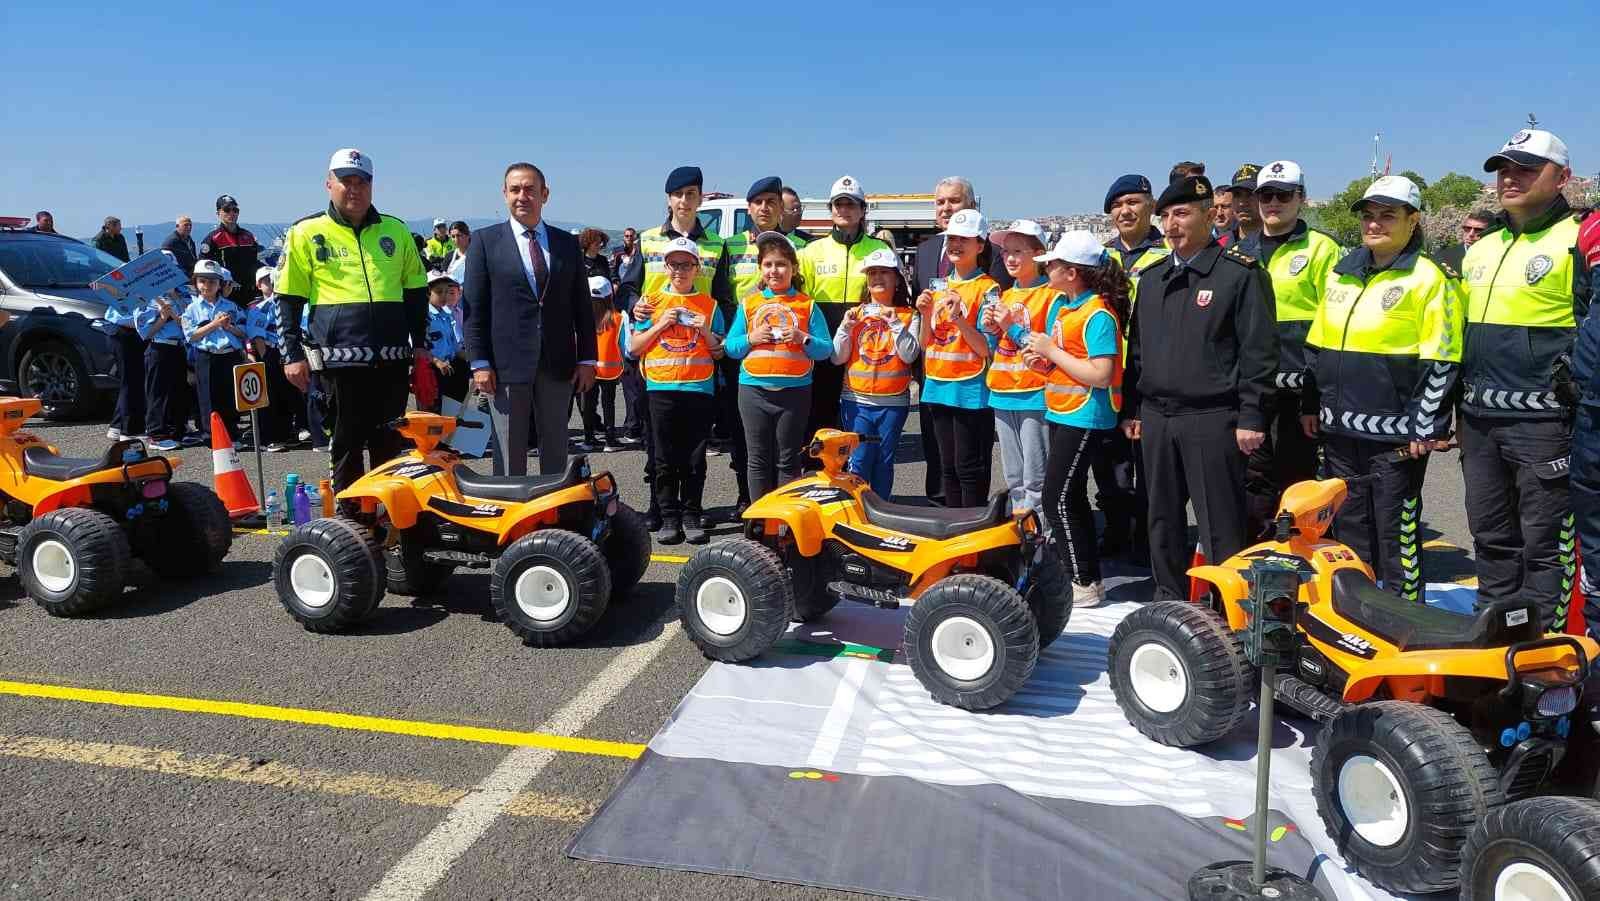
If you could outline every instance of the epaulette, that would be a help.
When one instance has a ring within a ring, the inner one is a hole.
[[[1231,243],[1224,251],[1224,256],[1244,265],[1253,267],[1259,265],[1257,258],[1240,250],[1235,244]]]
[[[1424,250],[1419,252],[1419,256],[1429,260],[1449,279],[1460,279],[1462,275],[1445,261],[1437,257],[1428,251]]]

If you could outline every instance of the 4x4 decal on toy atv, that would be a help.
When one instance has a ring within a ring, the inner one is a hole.
[[[916,548],[916,544],[908,539],[899,535],[881,536],[872,535],[841,524],[834,527],[834,536],[854,546],[862,548],[895,552],[910,552]]]
[[[406,462],[384,471],[384,474],[404,478],[417,479],[443,471],[441,467],[426,463]]]
[[[849,492],[836,488],[811,485],[803,485],[795,488],[784,490],[783,495],[812,501],[821,504],[848,502],[854,499]]]
[[[1336,646],[1341,650],[1364,659],[1371,659],[1376,656],[1376,650],[1370,642],[1360,636],[1339,631],[1311,615],[1302,613],[1300,618],[1309,636],[1325,644]]]
[[[480,518],[491,518],[501,516],[504,512],[504,507],[488,504],[464,504],[437,497],[431,497],[428,501],[428,506],[442,513],[453,516]]]

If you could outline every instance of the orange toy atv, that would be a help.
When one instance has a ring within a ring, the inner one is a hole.
[[[99,609],[115,601],[123,593],[132,557],[141,558],[161,577],[186,577],[215,569],[231,548],[232,530],[227,511],[213,492],[201,484],[172,481],[180,459],[149,455],[142,440],[117,440],[98,458],[68,458],[33,434],[17,430],[42,407],[38,398],[0,398],[0,503],[4,504],[0,533],[0,558],[16,566],[25,591],[52,615],[76,615]]]
[[[957,509],[906,506],[883,501],[844,466],[862,438],[853,432],[818,430],[808,452],[823,464],[823,471],[791,482],[760,498],[745,511],[746,537],[712,545],[697,552],[684,567],[675,590],[684,628],[708,658],[737,663],[760,656],[782,637],[791,619],[809,621],[820,618],[842,599],[889,608],[914,603],[905,625],[904,650],[914,673],[937,701],[969,709],[986,709],[1005,702],[1027,681],[1041,649],[1060,635],[1071,613],[1071,594],[1060,562],[1047,546],[1037,514],[1013,515],[1005,493],[997,493],[988,507]]]
[[[528,644],[546,646],[571,641],[590,629],[611,602],[625,596],[645,573],[652,548],[641,516],[619,501],[616,483],[609,473],[592,474],[585,456],[573,456],[563,474],[502,477],[481,475],[468,468],[444,441],[463,423],[451,417],[414,412],[389,424],[416,445],[415,449],[375,469],[337,495],[340,505],[361,506],[355,517],[320,518],[294,528],[275,553],[274,578],[279,598],[292,616],[313,632],[341,632],[371,616],[386,591],[415,596],[435,592],[457,565],[491,569],[490,598],[505,623]]]
[[[1292,651],[1281,658],[1274,686],[1276,699],[1324,724],[1312,758],[1313,789],[1321,817],[1345,856],[1362,875],[1392,892],[1431,892],[1455,888],[1463,877],[1480,883],[1472,897],[1512,897],[1490,891],[1505,868],[1462,857],[1472,827],[1505,803],[1545,790],[1563,762],[1592,770],[1576,790],[1592,793],[1594,745],[1589,711],[1600,685],[1589,677],[1600,647],[1590,638],[1546,634],[1532,601],[1499,602],[1471,615],[1404,600],[1377,587],[1370,568],[1344,545],[1323,538],[1347,492],[1348,480],[1329,479],[1296,483],[1284,493],[1274,536],[1216,565],[1194,567],[1190,574],[1212,586],[1210,607],[1174,601],[1144,605],[1122,620],[1107,651],[1111,685],[1127,720],[1151,739],[1183,748],[1212,742],[1236,729],[1249,707],[1256,677],[1243,652],[1240,635],[1251,626],[1250,562],[1266,557],[1301,572],[1297,598],[1285,593],[1271,602],[1275,620],[1293,622]],[[1564,884],[1553,868],[1535,886]],[[1565,895],[1533,893],[1514,897],[1592,897],[1575,891]],[[1547,835],[1526,838],[1558,845],[1563,838]]]

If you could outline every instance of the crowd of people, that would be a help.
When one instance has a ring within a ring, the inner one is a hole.
[[[831,185],[827,233],[801,233],[799,195],[778,177],[759,178],[747,191],[748,229],[727,239],[701,225],[702,171],[681,165],[664,182],[664,221],[641,231],[629,227],[609,256],[605,232],[547,227],[548,180],[535,164],[512,163],[502,177],[507,220],[476,231],[439,218],[425,240],[373,206],[373,161],[357,150],[338,150],[327,167],[328,208],[291,226],[277,269],[260,268],[232,196],[218,197],[219,227],[195,246],[185,217],[163,247],[194,274],[187,305],[159,303],[112,327],[124,382],[111,430],[176,446],[187,409],[229,411],[226,370],[246,356],[267,361],[286,403],[256,438],[274,450],[295,434],[329,450],[336,489],[398,451],[386,422],[403,412],[424,368],[440,399],[488,407],[496,475],[565,471],[571,409],[581,410],[583,451],[643,446],[649,526],[661,544],[707,542],[711,524],[702,500],[709,449],[724,448],[738,480],[737,510],[800,474],[812,432],[834,426],[868,435],[848,466],[887,499],[910,410],[919,410],[926,501],[958,508],[988,503],[998,443],[1000,481],[1012,509],[1042,514],[1083,606],[1102,600],[1101,559],[1125,555],[1151,566],[1159,596],[1185,597],[1190,505],[1205,555],[1221,560],[1272,529],[1282,490],[1316,474],[1357,477],[1334,528],[1394,593],[1421,598],[1421,486],[1430,454],[1459,447],[1482,603],[1530,597],[1552,627],[1563,623],[1577,568],[1575,541],[1600,561],[1600,326],[1589,323],[1600,229],[1561,195],[1572,174],[1566,146],[1546,130],[1521,130],[1486,161],[1502,209],[1468,216],[1458,259],[1424,248],[1421,188],[1402,176],[1378,177],[1356,204],[1362,244],[1349,249],[1306,223],[1306,173],[1291,159],[1242,166],[1215,187],[1199,162],[1177,163],[1162,186],[1137,173],[1114,178],[1103,200],[1115,232],[1107,241],[1083,230],[1052,236],[1030,219],[991,229],[966,178],[945,178],[934,189],[938,234],[920,243],[909,272],[889,245],[870,234],[864,186],[847,174]],[[96,245],[126,260],[119,222],[109,217]],[[1600,577],[1581,583],[1600,623]]]

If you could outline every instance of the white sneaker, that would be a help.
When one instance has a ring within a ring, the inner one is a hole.
[[[1102,583],[1097,581],[1087,585],[1073,584],[1073,607],[1078,608],[1090,608],[1098,606],[1105,601],[1106,596]]]
[[[117,429],[113,427],[108,429],[106,435],[107,439],[114,441],[122,440],[123,434]]]
[[[298,433],[298,437],[300,441],[308,441],[311,437],[310,431],[302,428]]]

